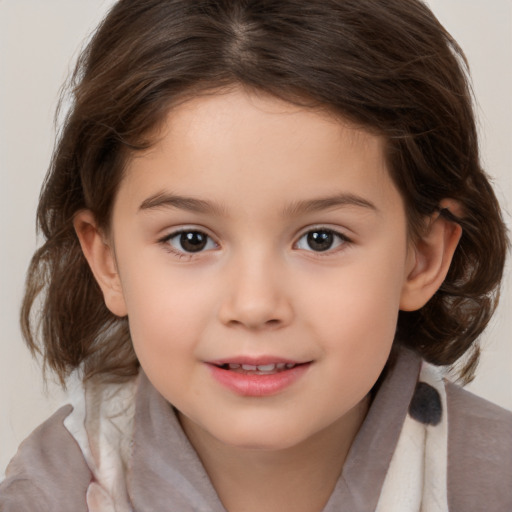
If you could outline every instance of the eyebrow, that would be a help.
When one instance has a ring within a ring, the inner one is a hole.
[[[333,208],[340,207],[354,206],[379,212],[377,207],[369,201],[359,196],[348,193],[340,193],[331,196],[307,200],[303,200],[294,202],[283,209],[283,216],[290,216],[307,213],[312,213]],[[143,201],[139,207],[139,211],[144,211],[163,208],[173,208],[185,210],[197,213],[220,215],[225,215],[225,211],[223,207],[215,203],[208,201],[190,197],[161,192],[151,196]]]
[[[221,206],[211,202],[190,197],[161,192],[151,196],[143,201],[139,207],[139,211],[144,211],[163,208],[173,208],[185,210],[198,213],[222,215],[224,214],[224,210]]]
[[[377,213],[379,210],[373,203],[357,195],[349,193],[340,193],[331,196],[309,200],[297,201],[286,207],[283,212],[285,216],[291,216],[304,213],[312,213],[333,208],[342,207],[353,206],[371,210]]]

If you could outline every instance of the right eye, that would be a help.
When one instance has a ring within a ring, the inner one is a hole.
[[[174,233],[162,240],[166,244],[170,245],[173,250],[179,253],[196,253],[217,248],[217,244],[206,234],[197,230],[184,230]]]

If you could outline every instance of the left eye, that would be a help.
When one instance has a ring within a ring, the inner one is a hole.
[[[216,248],[217,246],[211,238],[203,232],[194,230],[190,230],[188,231],[182,231],[174,234],[167,238],[166,242],[179,252],[190,253],[195,253]]]
[[[304,234],[299,240],[296,245],[297,249],[319,252],[323,252],[334,249],[349,241],[348,239],[339,233],[335,231],[327,229],[314,229]]]

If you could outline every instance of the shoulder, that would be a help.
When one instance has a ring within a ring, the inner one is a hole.
[[[0,483],[0,512],[46,511],[57,512],[62,511],[87,512],[86,491],[91,479],[91,474],[86,464],[79,446],[64,425],[64,421],[73,409],[71,404],[63,407],[35,430],[20,446],[18,452],[7,467],[5,480]]]
[[[474,505],[482,503],[482,510],[497,511],[512,510],[512,488],[509,484],[512,480],[512,413],[451,383],[446,383],[449,431],[448,438],[448,482],[450,510],[481,510]]]

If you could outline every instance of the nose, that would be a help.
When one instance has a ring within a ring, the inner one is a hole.
[[[287,282],[286,273],[283,268],[266,258],[260,257],[256,258],[252,257],[232,262],[231,268],[223,287],[225,291],[224,298],[219,310],[219,318],[222,323],[229,326],[241,326],[251,330],[276,329],[288,325],[292,320],[294,314],[291,297],[287,289]]]

